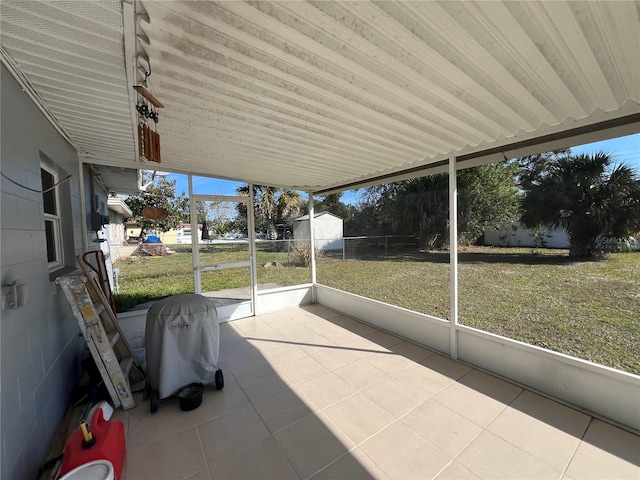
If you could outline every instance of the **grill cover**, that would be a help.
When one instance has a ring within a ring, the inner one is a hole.
[[[191,383],[213,383],[215,372],[218,368],[219,342],[219,325],[216,310],[212,301],[203,296],[195,294],[181,294],[165,298],[152,306],[147,315],[145,333],[147,370],[150,386],[159,391],[159,398],[165,398],[175,394],[184,386]]]

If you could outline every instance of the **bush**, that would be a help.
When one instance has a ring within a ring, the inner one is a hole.
[[[297,255],[300,261],[305,267],[309,267],[311,264],[311,245],[309,241],[294,241],[292,244],[292,252]],[[314,250],[315,258],[318,259],[323,256],[323,252],[317,246]]]

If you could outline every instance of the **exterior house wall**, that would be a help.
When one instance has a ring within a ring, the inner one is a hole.
[[[127,234],[125,222],[129,216],[125,217],[120,211],[125,207],[121,206],[119,210],[115,207],[111,207],[112,202],[119,205],[124,205],[123,201],[117,198],[108,198],[109,218],[110,222],[107,229],[107,234],[109,241],[109,247],[111,258],[111,262],[114,263],[120,258],[122,248],[126,243]]]
[[[314,235],[316,248],[323,251],[330,250],[341,250],[343,247],[343,220],[340,218],[328,212],[320,212],[315,215],[314,220]],[[293,226],[293,236],[295,240],[306,240],[310,239],[310,226],[308,214],[295,220]]]
[[[65,413],[71,391],[80,376],[79,363],[84,353],[84,342],[79,336],[79,329],[63,294],[48,271],[42,194],[27,190],[1,178],[1,258],[0,275],[3,286],[19,278],[29,289],[27,304],[17,309],[5,308],[0,317],[1,361],[1,478],[34,478],[40,464],[46,460],[50,444]],[[70,270],[75,267],[75,255],[82,253],[84,246],[82,226],[78,156],[74,148],[65,141],[50,124],[3,66],[1,70],[1,168],[3,174],[24,185],[37,190],[41,189],[40,163],[42,158],[48,159],[59,168],[60,178],[72,173],[72,178],[60,187],[61,215],[67,227],[63,235],[66,248],[66,262]]]
[[[520,247],[533,247],[560,248],[564,249],[569,248],[569,240],[565,229],[551,229],[541,228],[537,235],[533,235],[518,222],[512,222],[505,225],[496,225],[495,228],[489,228],[484,233],[484,245],[489,246]]]

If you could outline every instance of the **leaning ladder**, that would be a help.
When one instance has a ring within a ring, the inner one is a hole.
[[[121,406],[125,410],[135,408],[130,379],[133,380],[133,372],[136,368],[140,377],[139,382],[144,382],[143,370],[118,324],[117,318],[104,294],[93,277],[93,273],[84,269],[86,273],[76,272],[58,277],[56,281],[62,288],[66,298],[70,305],[92,356],[113,402],[115,407]]]

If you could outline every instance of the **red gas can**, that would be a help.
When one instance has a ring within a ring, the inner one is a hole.
[[[95,440],[94,444],[87,448],[83,448],[83,432],[79,429],[73,432],[65,446],[60,475],[62,476],[77,467],[93,460],[105,459],[111,462],[114,468],[115,480],[120,480],[122,473],[126,452],[124,426],[122,422],[116,419],[108,421],[104,420],[102,409],[97,409],[91,419],[90,430]]]

